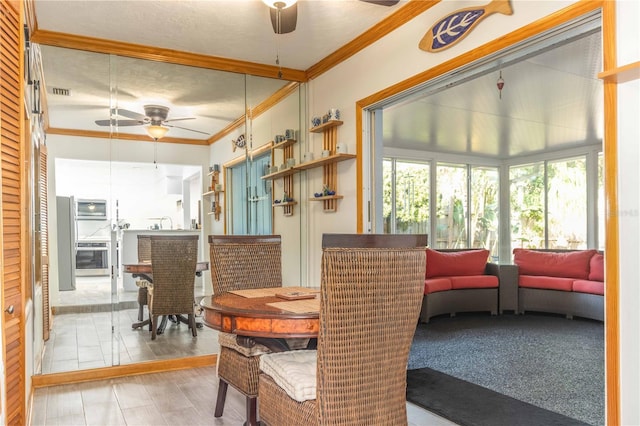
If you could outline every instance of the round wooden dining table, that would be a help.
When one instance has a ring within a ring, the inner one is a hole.
[[[308,312],[295,312],[287,309],[299,308],[300,304],[290,302],[303,302],[303,300],[295,301],[289,301],[276,296],[252,297],[246,297],[229,292],[204,297],[199,304],[203,309],[203,321],[205,325],[219,331],[236,334],[238,344],[245,347],[252,347],[256,344],[262,344],[274,352],[286,351],[290,349],[285,339],[294,338],[310,338],[309,348],[315,348],[319,327],[319,298],[315,303],[306,301],[306,307],[311,306]]]

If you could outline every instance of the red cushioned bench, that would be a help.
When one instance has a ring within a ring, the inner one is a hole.
[[[458,312],[489,311],[492,315],[496,315],[498,310],[498,293],[499,281],[494,269],[487,263],[490,251],[483,249],[445,250],[426,249],[427,253],[425,281],[423,303],[420,318],[420,322],[428,322],[430,318],[437,315],[446,314],[453,316]]]
[[[518,268],[518,310],[520,314],[529,311],[537,311],[563,314],[568,318],[575,316],[604,321],[604,255],[595,250],[554,250],[532,249],[513,249],[514,261]]]

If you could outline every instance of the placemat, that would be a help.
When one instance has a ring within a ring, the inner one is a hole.
[[[275,302],[269,303],[266,305],[272,306],[285,311],[296,313],[306,313],[319,312],[320,304],[320,299],[321,298],[317,297],[313,299],[307,299],[291,301]]]
[[[234,290],[229,292],[243,297],[249,298],[270,297],[274,297],[276,293],[289,292],[303,292],[318,293],[319,289],[310,288],[304,287],[275,287],[271,288],[264,288],[252,289]]]

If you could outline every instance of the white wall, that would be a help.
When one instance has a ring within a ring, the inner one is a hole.
[[[299,201],[305,199],[300,190],[300,173],[294,176],[294,199],[300,203],[294,207],[294,214],[290,216],[284,216],[281,208],[273,208],[273,233],[281,235],[283,255],[282,259],[283,285],[288,286],[301,285],[301,264],[300,260],[301,244],[300,226],[301,210],[305,203]],[[257,149],[272,141],[275,134],[283,134],[285,129],[291,128],[300,131],[299,94],[294,92],[270,109],[257,117],[251,123],[251,137],[252,149]],[[235,140],[239,134],[244,133],[244,129],[240,129],[210,146],[211,163],[223,164],[237,158],[244,153],[240,150],[232,151],[231,140]],[[209,222],[213,233],[224,234],[224,220],[216,221],[211,216]],[[294,149],[297,161],[300,162],[300,153],[304,146],[305,132],[298,132],[300,135]],[[282,197],[283,193],[282,179],[274,181],[274,198]],[[274,163],[279,166],[282,162],[282,150],[274,150],[275,159]],[[225,197],[230,195],[230,189],[225,183]],[[223,215],[227,214],[226,203],[222,202]]]
[[[418,43],[433,23],[459,8],[478,4],[461,1],[445,1],[438,4],[395,31],[309,83],[309,116],[323,115],[330,106],[340,109],[344,125],[338,130],[338,139],[347,143],[351,152],[355,152],[355,105],[357,101],[460,55],[480,45],[500,37],[566,6],[572,2],[554,1],[512,1],[514,13],[510,16],[498,14],[491,15],[481,23],[461,42],[451,48],[436,54],[424,52],[418,48]],[[320,283],[321,235],[326,232],[356,232],[357,223],[356,210],[356,163],[347,161],[338,165],[340,192],[346,197],[340,201],[337,213],[328,214],[309,207],[308,229],[309,263],[308,273],[310,282]],[[307,183],[309,191],[321,186],[320,175],[314,177],[310,175]],[[321,135],[312,134],[310,140],[312,146],[317,147],[322,143]]]
[[[639,198],[640,174],[638,167],[640,160],[640,150],[637,145],[640,138],[640,81],[636,80],[618,85],[618,191],[619,248],[620,258],[619,267],[620,279],[619,283],[620,335],[620,391],[621,401],[620,420],[622,425],[636,425],[640,424],[640,350],[638,335],[640,324],[640,265],[640,206]],[[638,30],[638,19],[640,15],[640,4],[634,0],[625,0],[617,2],[617,55],[618,67],[640,61],[640,34]]]

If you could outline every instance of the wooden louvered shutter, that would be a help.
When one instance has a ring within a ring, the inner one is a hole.
[[[0,229],[0,269],[4,341],[3,354],[5,365],[5,384],[6,398],[3,405],[6,425],[23,425],[27,423],[25,417],[24,314],[23,276],[24,272],[23,247],[25,241],[22,236],[26,218],[22,217],[24,197],[23,193],[24,177],[22,169],[23,154],[21,142],[23,109],[22,105],[22,23],[21,14],[22,2],[14,1],[0,0],[0,194]]]
[[[40,268],[41,274],[39,278],[42,286],[43,310],[43,338],[45,341],[49,340],[51,325],[51,312],[49,296],[49,261],[48,228],[48,206],[47,189],[48,185],[47,174],[47,151],[46,146],[40,144],[39,169],[39,175],[38,179],[39,191],[39,206],[40,228],[38,233],[40,246],[40,255],[41,263]]]

